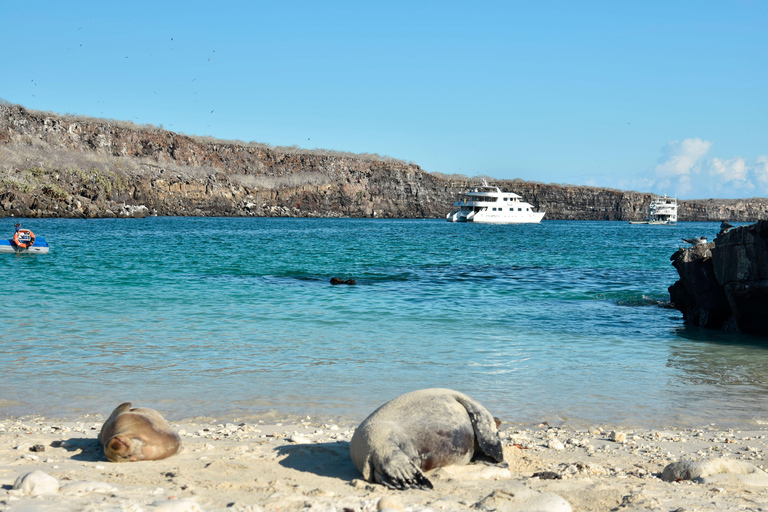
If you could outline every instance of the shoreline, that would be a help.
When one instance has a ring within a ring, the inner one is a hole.
[[[553,427],[574,430],[592,430],[600,428],[604,430],[684,430],[707,429],[754,431],[768,428],[768,416],[734,417],[726,418],[695,414],[680,414],[650,421],[646,418],[631,419],[628,415],[615,421],[608,421],[604,418],[572,417],[555,413],[543,413],[535,417],[513,418],[494,407],[491,411],[508,428],[529,429],[539,424],[547,424]],[[357,425],[378,406],[373,404],[365,411],[327,412],[319,413],[316,407],[307,409],[303,412],[296,412],[296,407],[284,411],[275,407],[246,413],[242,408],[233,409],[229,412],[213,411],[192,415],[179,414],[176,404],[170,407],[173,411],[164,408],[162,403],[149,403],[137,400],[133,406],[150,407],[161,413],[166,420],[174,424],[267,423],[298,424],[308,420],[314,423],[339,423]],[[109,415],[102,412],[89,412],[78,410],[67,413],[42,414],[39,407],[24,413],[4,413],[0,407],[0,424],[20,421],[33,422],[38,420],[50,423],[79,423],[91,421],[102,423]],[[101,409],[111,412],[114,408],[110,405]],[[4,400],[0,398],[0,406],[4,406]]]
[[[183,452],[164,460],[118,464],[107,461],[97,440],[104,415],[87,415],[68,422],[38,417],[0,419],[0,511],[92,510],[137,511],[141,510],[270,511],[285,510],[340,511],[375,511],[381,497],[394,498],[396,507],[411,511],[515,509],[515,502],[525,496],[558,496],[580,511],[637,510],[756,510],[768,507],[768,476],[761,471],[768,448],[768,426],[729,430],[711,426],[676,429],[633,428],[610,430],[608,426],[588,428],[502,423],[500,430],[508,469],[478,464],[445,467],[427,474],[434,484],[434,490],[391,491],[380,485],[364,482],[349,458],[349,441],[357,424],[348,420],[308,417],[286,421],[287,417],[235,423],[206,418],[169,421],[182,437]],[[661,473],[668,464],[681,460],[703,461],[723,458],[748,463],[759,469],[752,475],[728,473],[705,477],[701,483],[661,481]],[[19,476],[38,469],[58,480],[60,490],[54,495],[28,496],[12,487]]]

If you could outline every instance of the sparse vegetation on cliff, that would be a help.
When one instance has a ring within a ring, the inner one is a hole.
[[[129,122],[39,112],[0,102],[0,216],[63,217],[104,217],[151,213],[166,215],[443,218],[459,194],[485,179],[522,195],[538,209],[547,211],[546,219],[631,220],[644,218],[652,195],[592,187],[547,184],[515,180],[503,182],[486,176],[445,175],[438,172],[428,173],[415,164],[373,154],[354,154],[327,150],[275,147],[263,143],[218,140],[209,137],[187,136],[152,126],[139,126]],[[761,199],[739,201],[680,201],[680,220],[753,220],[768,218],[768,201]]]

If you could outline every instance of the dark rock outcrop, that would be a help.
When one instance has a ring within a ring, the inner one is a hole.
[[[768,221],[760,221],[751,225],[731,229],[718,235],[712,243],[689,248],[682,248],[671,257],[681,279],[669,288],[670,296],[675,308],[682,312],[686,323],[714,329],[734,330],[768,337],[768,256]]]
[[[31,111],[20,106],[0,103],[0,216],[47,217],[118,217],[150,215],[416,218],[444,218],[458,196],[480,180],[425,172],[418,165],[375,155],[356,155],[330,151],[272,147],[262,144],[187,136],[151,126],[137,126],[132,123]],[[644,220],[652,194],[592,187],[546,184],[516,180],[494,180],[494,184],[520,194],[538,210],[546,211],[546,220]],[[751,221],[768,218],[768,199],[679,201],[679,220]]]

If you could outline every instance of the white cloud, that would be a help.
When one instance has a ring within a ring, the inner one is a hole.
[[[651,171],[649,191],[660,194],[666,193],[683,198],[741,198],[759,195],[768,195],[768,155],[762,155],[752,162],[740,156],[724,159],[715,157],[705,158],[713,143],[699,138],[689,138],[682,141],[671,141],[661,149],[661,156]]]
[[[681,176],[689,175],[699,161],[709,150],[712,145],[710,141],[705,141],[699,138],[689,138],[682,141],[674,141],[670,142],[661,150],[662,155],[654,169],[655,175],[659,178],[673,178]]]
[[[708,172],[710,186],[720,191],[726,191],[730,189],[738,190],[747,192],[755,188],[748,176],[749,170],[745,160],[739,156],[728,160],[722,160],[718,158],[713,158],[705,164]]]
[[[661,155],[654,166],[641,175],[630,176],[608,175],[584,177],[588,184],[644,192],[650,192],[661,195],[665,194],[683,199],[768,197],[768,154],[759,155],[752,160],[738,155],[731,158],[707,157],[714,143],[698,138],[688,138],[681,141],[671,141],[661,148]]]
[[[768,192],[768,155],[761,155],[757,157],[755,166],[753,168],[753,173],[757,186],[762,189],[764,193]]]

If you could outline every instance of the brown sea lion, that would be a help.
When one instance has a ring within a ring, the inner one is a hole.
[[[453,464],[467,464],[477,454],[483,453],[498,462],[503,462],[503,451],[496,420],[481,404],[465,394],[448,389],[426,389],[404,394],[381,406],[365,419],[355,431],[350,444],[350,455],[355,465],[367,481],[381,483],[391,488],[402,489],[412,488],[431,489],[432,485],[423,472]]]
[[[103,426],[99,436],[99,440],[103,446],[106,458],[113,462],[120,462],[163,459],[178,453],[181,448],[181,441],[179,436],[159,413],[153,409],[143,408],[131,408],[132,403],[124,403],[116,408]]]

